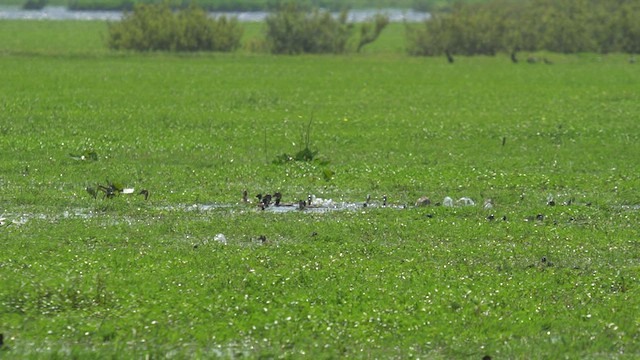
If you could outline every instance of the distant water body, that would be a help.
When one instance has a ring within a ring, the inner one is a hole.
[[[90,21],[94,20],[111,21],[116,21],[122,19],[122,12],[114,11],[80,11],[70,10],[65,7],[46,7],[40,10],[24,10],[18,7],[8,7],[4,6],[0,8],[0,19],[35,20],[67,20]],[[429,18],[431,14],[424,12],[417,12],[412,10],[390,9],[381,9],[379,10],[353,10],[349,11],[349,19],[353,22],[362,22],[370,18],[379,13],[387,15],[392,22],[420,22]],[[259,22],[264,20],[269,13],[267,12],[218,12],[210,14],[213,16],[223,15],[236,17],[240,22]]]

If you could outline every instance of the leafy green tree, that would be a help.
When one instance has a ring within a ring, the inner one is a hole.
[[[567,53],[586,52],[619,52],[636,53],[640,51],[640,3],[623,0],[530,0],[524,1],[502,0],[493,0],[488,2],[475,4],[459,3],[453,6],[450,11],[435,14],[433,19],[425,21],[421,26],[407,26],[408,44],[408,53],[416,55],[439,55],[446,52],[469,55],[481,54],[492,55],[498,52],[533,51],[543,50]]]
[[[366,45],[375,41],[379,36],[382,31],[389,23],[389,17],[382,14],[376,14],[371,20],[363,23],[360,28],[360,38],[359,43],[357,49],[357,53]]]
[[[619,12],[617,17],[620,29],[620,37],[619,44],[620,50],[627,53],[636,54],[640,53],[640,3],[636,2],[624,2],[620,7]]]
[[[48,5],[48,0],[27,0],[27,1],[23,3],[22,8],[26,10],[38,10],[43,8]]]
[[[294,2],[288,2],[266,18],[266,39],[272,53],[281,54],[320,53],[344,53],[347,49],[347,45],[353,29],[353,25],[347,21],[348,12],[344,11],[335,19],[330,12],[316,9],[310,12],[306,11],[306,8]]]
[[[108,44],[110,48],[143,51],[233,51],[239,47],[242,34],[242,30],[236,18],[220,17],[216,19],[211,19],[203,9],[192,6],[177,12],[172,11],[169,5],[166,1],[165,3],[156,5],[148,4],[140,4],[135,6],[132,12],[126,12],[122,20],[118,22],[109,24],[109,35]]]

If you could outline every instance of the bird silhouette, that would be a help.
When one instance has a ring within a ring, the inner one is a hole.
[[[363,207],[367,207],[369,205],[371,196],[369,195],[368,194],[364,203],[363,202]]]
[[[417,207],[422,206],[427,206],[431,204],[431,200],[426,196],[422,196],[415,202],[415,206]]]
[[[144,199],[147,200],[148,200],[149,195],[149,191],[145,189],[143,189],[137,194],[142,195],[144,195]]]
[[[444,52],[446,53],[445,54],[449,63],[454,63],[454,59],[450,52],[448,50]]]

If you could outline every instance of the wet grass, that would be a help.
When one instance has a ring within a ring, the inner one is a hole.
[[[507,56],[492,58],[458,58],[452,66],[443,59],[410,58],[401,53],[385,52],[341,57],[327,56],[279,57],[244,53],[203,55],[125,54],[76,50],[31,51],[23,49],[0,55],[2,107],[0,118],[0,203],[4,225],[0,229],[0,328],[5,344],[0,354],[9,358],[92,357],[336,357],[531,358],[632,358],[640,355],[638,209],[640,202],[637,69],[622,56],[567,56],[548,54],[554,65],[511,64]],[[192,204],[237,204],[245,188],[252,194],[281,191],[287,203],[313,194],[338,201],[362,202],[369,193],[377,202],[386,194],[391,204],[410,204],[423,194],[440,203],[445,196],[473,198],[478,205],[468,207],[370,208],[322,213],[300,212],[274,213],[257,211],[251,206],[187,211],[179,209]],[[93,199],[84,188],[108,181],[151,192],[149,200],[133,195]],[[324,162],[271,163],[278,155],[297,152],[305,146],[305,129],[312,117],[309,146]],[[80,161],[78,155],[93,152],[99,157]],[[491,210],[479,205],[489,197],[495,202]],[[222,232],[228,244],[214,240]],[[557,206],[546,205],[551,195]]]

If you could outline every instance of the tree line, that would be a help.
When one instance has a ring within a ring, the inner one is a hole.
[[[640,2],[622,0],[491,0],[483,3],[458,3],[445,11],[433,13],[431,18],[421,23],[406,23],[407,53],[418,56],[458,55],[494,55],[500,52],[515,53],[519,51],[547,51],[563,53],[594,52],[600,53],[619,52],[635,54],[640,52]],[[239,48],[243,31],[236,18],[223,16],[211,18],[205,10],[194,5],[175,11],[168,2],[160,4],[138,4],[125,13],[122,20],[110,24],[108,41],[110,48],[144,51],[232,51]],[[357,28],[348,19],[346,10],[336,17],[327,10],[320,10],[292,1],[282,4],[267,16],[263,40],[253,44],[252,49],[280,54],[323,53],[345,53],[352,38],[357,37],[355,52],[376,40],[390,20],[380,13]]]
[[[513,53],[517,51],[548,51],[562,53],[594,52],[601,53],[619,52],[635,54],[640,52],[640,2],[623,0],[529,0],[523,1],[493,0],[485,3],[469,4],[458,4],[452,7],[451,11],[433,14],[431,19],[417,25],[408,25],[407,31],[408,41],[408,53],[415,55],[440,55],[445,54],[476,55],[493,55],[499,52]]]
[[[138,4],[129,12],[125,12],[121,21],[108,24],[108,44],[110,48],[118,50],[157,51],[233,51],[240,47],[243,30],[236,18],[224,16],[211,18],[205,10],[193,5],[181,10],[175,11],[166,2],[162,4]],[[278,54],[323,53],[343,53],[348,51],[347,45],[354,33],[354,24],[347,20],[348,13],[344,10],[336,19],[331,12],[315,9],[309,11],[308,8],[295,2],[289,2],[279,7],[266,18],[266,28],[264,41],[252,47],[257,50],[264,50]],[[361,23],[357,51],[375,40],[390,21],[386,16],[376,15],[369,22]]]

